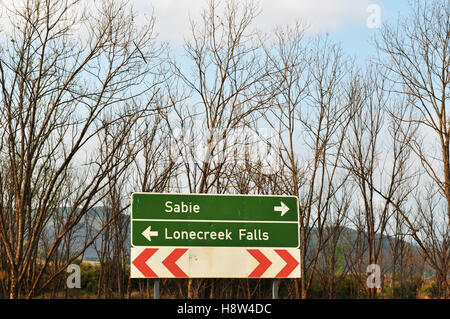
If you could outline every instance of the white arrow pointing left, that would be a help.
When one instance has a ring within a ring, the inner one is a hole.
[[[274,211],[276,211],[281,212],[281,216],[283,216],[289,211],[289,207],[284,204],[284,203],[280,201],[281,206],[274,206]]]
[[[151,226],[150,226],[142,232],[142,234],[147,240],[151,241],[151,237],[159,236],[158,235],[158,231],[151,231]]]

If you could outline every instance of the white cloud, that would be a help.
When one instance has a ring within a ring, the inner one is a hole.
[[[366,11],[370,3],[377,2],[373,0],[259,0],[262,13],[255,21],[255,27],[267,32],[271,31],[278,25],[292,24],[299,20],[306,22],[310,25],[310,32],[323,31],[334,31],[349,25],[363,27],[369,14]],[[168,40],[178,44],[182,43],[184,37],[188,37],[190,33],[189,17],[198,20],[202,10],[207,4],[207,0],[130,0],[139,16],[150,15],[153,10],[156,17],[156,27],[161,40]],[[7,19],[5,19],[8,14],[4,7],[0,14],[4,32],[8,32]],[[21,1],[5,0],[0,0],[2,4],[10,5]],[[85,0],[87,4],[92,1]]]
[[[269,25],[277,25],[295,22],[298,19],[308,22],[313,30],[333,30],[341,27],[347,24],[353,23],[364,22],[367,16],[366,11],[369,2],[364,0],[279,0],[275,1],[269,0],[261,0],[263,12],[261,22],[266,20]]]
[[[298,20],[306,22],[310,25],[310,31],[314,32],[319,31],[333,31],[348,25],[353,24],[363,26],[368,16],[366,9],[372,1],[366,0],[260,0],[260,5],[262,12],[255,21],[255,26],[263,31],[270,32],[275,26],[294,23]],[[136,12],[143,14],[149,14],[154,7],[155,12],[157,29],[160,35],[161,39],[166,40],[174,41],[179,43],[183,40],[183,36],[188,36],[190,31],[189,16],[193,18],[198,18],[202,10],[206,4],[205,0],[137,0],[133,1]]]

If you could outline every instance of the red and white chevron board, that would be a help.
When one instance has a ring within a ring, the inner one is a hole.
[[[251,248],[199,247],[182,248],[164,247],[131,247],[131,278],[255,278],[300,278],[300,250],[295,248],[280,249],[268,248]]]

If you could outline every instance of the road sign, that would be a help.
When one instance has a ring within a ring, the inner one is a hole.
[[[299,247],[298,208],[298,199],[292,196],[219,195],[199,194],[173,194],[133,193],[131,207],[132,247],[159,247],[163,246],[180,247],[253,247],[293,248]]]
[[[300,276],[299,266],[300,260],[298,216],[298,199],[293,196],[214,195],[204,194],[173,194],[133,193],[131,207],[132,246],[131,251],[131,278],[296,278]]]
[[[282,249],[266,248],[251,248],[195,247],[176,248],[166,247],[155,248],[150,247],[134,247],[131,251],[131,278],[138,278],[300,278],[299,268],[300,256],[300,250],[293,248]]]

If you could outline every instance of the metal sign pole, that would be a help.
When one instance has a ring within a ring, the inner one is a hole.
[[[160,280],[161,279],[158,278],[154,279],[154,299],[160,299]]]
[[[272,299],[278,299],[279,280],[280,279],[273,279],[272,282]]]

